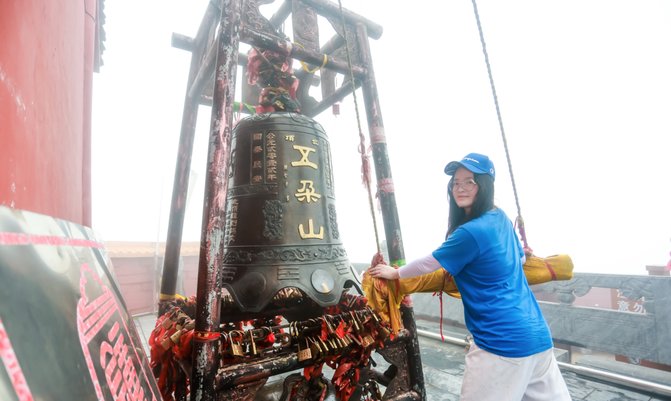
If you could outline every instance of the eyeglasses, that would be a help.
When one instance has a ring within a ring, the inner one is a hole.
[[[477,184],[473,179],[469,179],[463,182],[453,182],[452,185],[452,190],[455,191],[459,189],[460,188],[464,190],[465,192],[469,192],[473,190]]]

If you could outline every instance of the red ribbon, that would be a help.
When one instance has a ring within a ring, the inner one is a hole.
[[[220,337],[220,333],[218,332],[200,331],[195,331],[194,334],[193,339],[194,341],[203,342],[210,342],[218,340]]]
[[[547,261],[543,260],[546,266],[546,267],[550,273],[551,277],[553,281],[557,280],[557,278],[556,274],[554,270],[551,266]]]

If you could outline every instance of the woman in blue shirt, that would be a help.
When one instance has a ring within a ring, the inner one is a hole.
[[[431,254],[407,264],[398,269],[382,264],[369,268],[370,276],[390,279],[405,278],[430,273],[442,267],[452,275],[461,294],[466,325],[475,340],[466,356],[466,366],[461,393],[461,401],[506,401],[562,401],[571,399],[553,353],[553,344],[549,329],[523,272],[525,255],[510,219],[494,205],[495,166],[487,156],[471,152],[460,161],[449,162],[444,172],[452,177],[448,185],[450,206],[447,238],[443,244]]]

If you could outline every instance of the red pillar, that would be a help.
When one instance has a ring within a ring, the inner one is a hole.
[[[0,205],[42,213],[86,225],[91,225],[90,169],[91,85],[96,25],[96,0],[78,1],[39,1],[8,0],[0,2],[0,93]]]

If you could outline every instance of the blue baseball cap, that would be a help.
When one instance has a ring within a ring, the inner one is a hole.
[[[444,171],[448,175],[453,175],[458,168],[463,167],[476,174],[486,174],[495,179],[495,169],[492,161],[485,155],[474,153],[469,153],[460,161],[453,161],[447,164]]]

